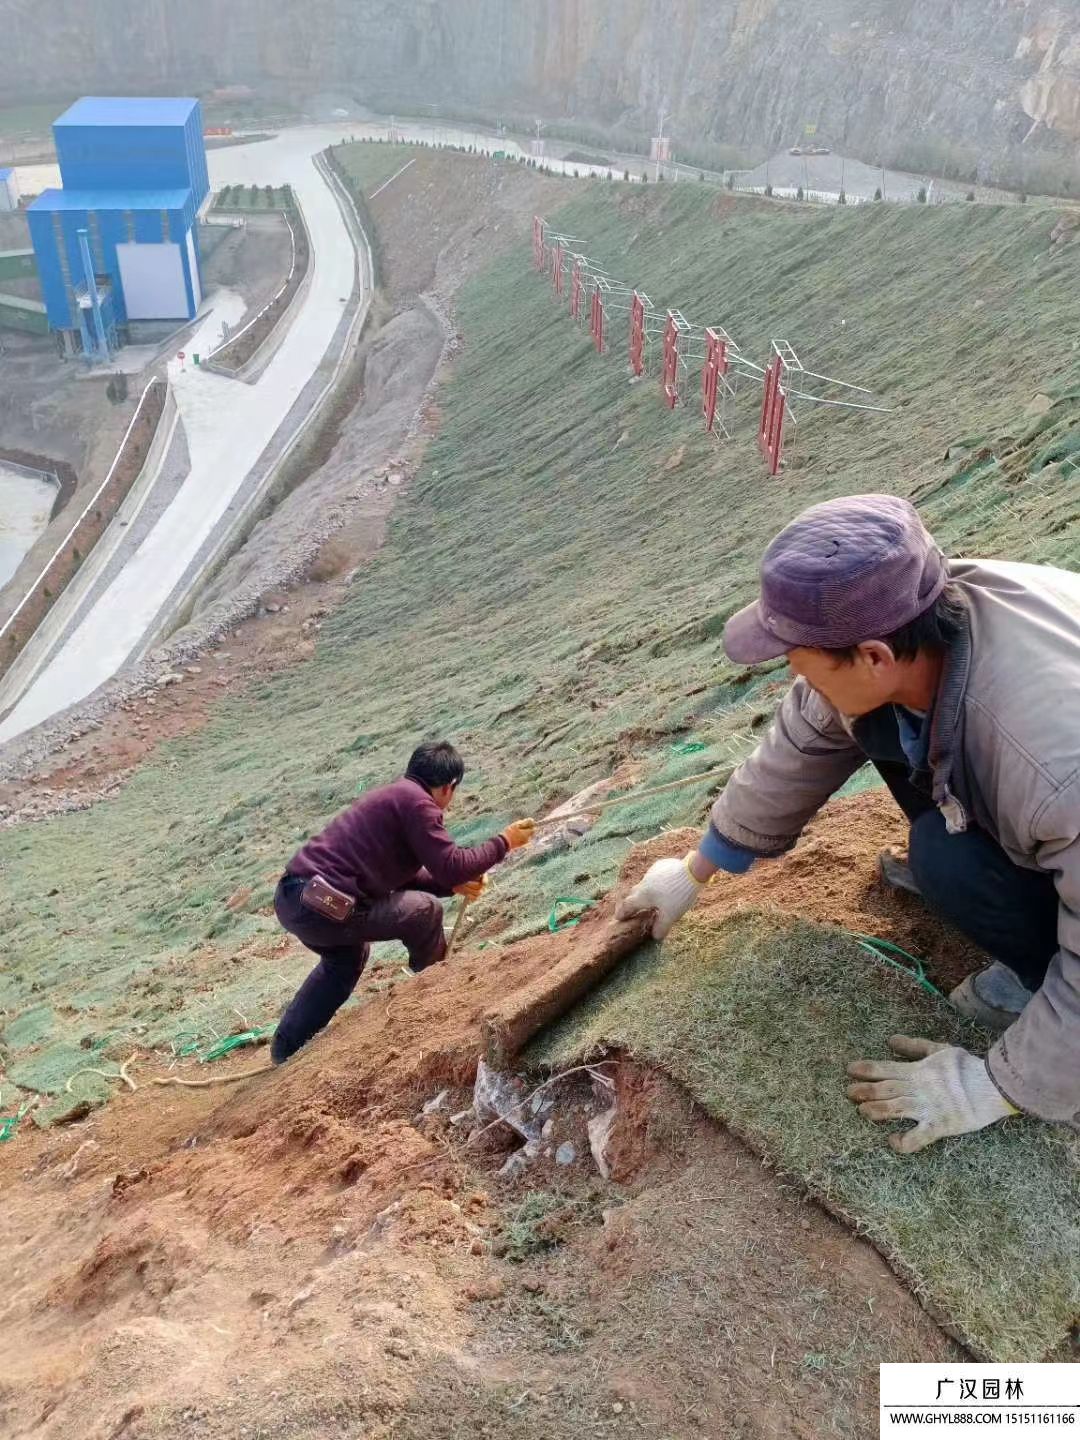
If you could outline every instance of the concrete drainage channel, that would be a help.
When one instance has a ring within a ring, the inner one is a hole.
[[[95,602],[138,534],[139,522],[148,518],[147,511],[157,509],[173,495],[186,474],[186,450],[182,442],[175,396],[169,387],[153,443],[140,472],[109,525],[0,680],[0,717],[14,706],[78,624],[85,611]],[[171,486],[165,472],[173,470]],[[169,494],[162,496],[162,481]]]
[[[324,383],[318,372],[301,393],[264,455],[224,515],[214,536],[209,539],[171,596],[133,659],[141,662],[173,633],[190,609],[198,593],[243,538],[280,471],[332,399],[346,367],[354,353],[369,312],[374,292],[374,264],[370,245],[350,196],[320,154],[312,160],[334,195],[356,249],[360,268],[351,297],[327,356],[334,355],[333,371]],[[319,387],[312,397],[312,387]]]

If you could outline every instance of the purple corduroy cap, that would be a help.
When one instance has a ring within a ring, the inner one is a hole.
[[[780,656],[797,647],[840,648],[887,636],[919,616],[938,599],[948,580],[945,558],[910,503],[898,497],[870,494],[834,499],[808,508],[773,539],[761,560],[761,598],[734,615],[725,626],[724,643],[728,656],[737,663],[757,664]]]

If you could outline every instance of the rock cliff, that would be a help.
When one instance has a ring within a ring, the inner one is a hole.
[[[933,165],[947,153],[987,179],[1002,156],[1064,148],[1080,137],[1080,3],[1043,0],[305,0],[138,0],[49,0],[0,0],[6,93],[11,100],[76,91],[182,88],[203,93],[218,85],[243,84],[300,94],[333,87],[377,104],[405,107],[422,103],[529,110],[649,131],[659,105],[666,103],[679,141],[711,139],[770,147],[795,141],[811,126],[828,143],[864,157]]]

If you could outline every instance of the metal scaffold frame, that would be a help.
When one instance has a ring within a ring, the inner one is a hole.
[[[533,218],[533,263],[539,273],[550,273],[554,294],[562,301],[568,286],[570,314],[579,326],[587,315],[589,333],[599,354],[608,349],[610,317],[624,313],[628,316],[628,364],[634,378],[642,378],[649,369],[651,355],[659,351],[662,392],[668,409],[684,406],[692,362],[700,364],[701,412],[706,430],[718,439],[733,439],[735,406],[740,379],[762,385],[762,398],[756,440],[772,476],[778,474],[795,438],[798,414],[807,407],[819,406],[875,413],[890,413],[890,408],[872,402],[872,393],[867,387],[808,370],[789,340],[773,339],[765,368],[748,359],[722,325],[700,326],[689,321],[680,309],[658,310],[645,292],[616,280],[574,247],[574,238],[554,231],[540,215]]]
[[[574,320],[580,325],[582,313],[581,307],[584,278],[583,269],[584,257],[580,255],[572,256],[571,275],[570,300],[570,311]]]
[[[702,369],[702,410],[707,431],[719,438],[732,439],[733,409],[737,396],[738,371],[732,371],[732,355],[738,353],[738,348],[722,326],[714,326],[705,328],[705,357]]]
[[[759,427],[759,446],[769,465],[771,475],[779,474],[786,446],[789,451],[795,440],[799,414],[808,407],[816,406],[874,413],[891,413],[891,407],[847,398],[855,394],[872,397],[873,392],[866,387],[808,370],[789,341],[774,338],[771,343],[771,356],[763,378],[763,396]],[[827,393],[833,389],[841,391],[840,397]]]

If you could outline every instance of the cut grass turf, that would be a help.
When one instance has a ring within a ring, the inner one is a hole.
[[[345,171],[357,183],[362,194],[368,198],[375,189],[396,175],[409,161],[422,154],[428,153],[425,148],[410,144],[367,142],[334,147],[334,155]],[[455,163],[451,157],[446,157],[449,164]]]
[[[631,386],[624,361],[625,317],[609,325],[610,354],[600,358],[530,266],[529,244],[486,267],[463,291],[455,318],[463,346],[441,400],[442,427],[392,522],[387,541],[324,627],[315,657],[220,705],[203,731],[165,746],[115,798],[88,811],[0,832],[3,1025],[46,1001],[55,1013],[48,1034],[9,1049],[20,1065],[48,1046],[88,1047],[122,1060],[136,1041],[159,1043],[191,1030],[206,1038],[271,1020],[305,971],[305,959],[265,959],[278,928],[269,907],[273,883],[296,845],[362,789],[398,774],[415,742],[439,734],[456,740],[470,767],[452,819],[465,839],[492,833],[516,813],[540,813],[633,756],[647,784],[734,763],[751,748],[786,682],[778,667],[749,673],[727,663],[720,644],[724,618],[752,595],[759,554],[774,530],[810,501],[872,488],[919,496],[946,549],[1071,564],[1078,558],[1080,499],[1068,446],[1077,422],[1080,365],[1062,336],[1080,333],[1080,244],[1048,248],[1051,217],[1022,208],[868,206],[830,213],[743,202],[694,186],[568,185],[560,224],[611,270],[700,321],[725,323],[749,354],[763,359],[770,335],[784,334],[813,368],[877,387],[892,415],[812,414],[802,422],[791,470],[770,482],[754,445],[756,395],[744,393],[735,443],[719,445],[703,433],[695,404],[668,413],[655,380]],[[502,938],[543,929],[556,896],[595,897],[610,886],[629,847],[663,827],[701,821],[712,788],[706,784],[607,814],[581,846],[506,871],[475,915]],[[351,163],[398,169],[409,151],[368,145]],[[1023,416],[1035,390],[1055,400],[1048,416]],[[706,748],[688,757],[670,747],[691,737]],[[253,898],[233,911],[224,902],[245,886]]]
[[[1039,1361],[1064,1340],[1080,1312],[1080,1183],[1075,1138],[1063,1130],[1021,1119],[940,1143],[915,1156],[897,1156],[886,1146],[882,1129],[862,1119],[844,1096],[848,1060],[887,1055],[886,1037],[895,1033],[925,1036],[984,1051],[987,1038],[902,974],[876,963],[844,933],[753,911],[721,922],[689,921],[662,946],[640,952],[572,1013],[535,1041],[526,1058],[558,1071],[612,1048],[660,1066],[687,1088],[708,1112],[746,1138],[755,1149],[876,1245],[938,1320],[981,1358],[998,1361]]]

